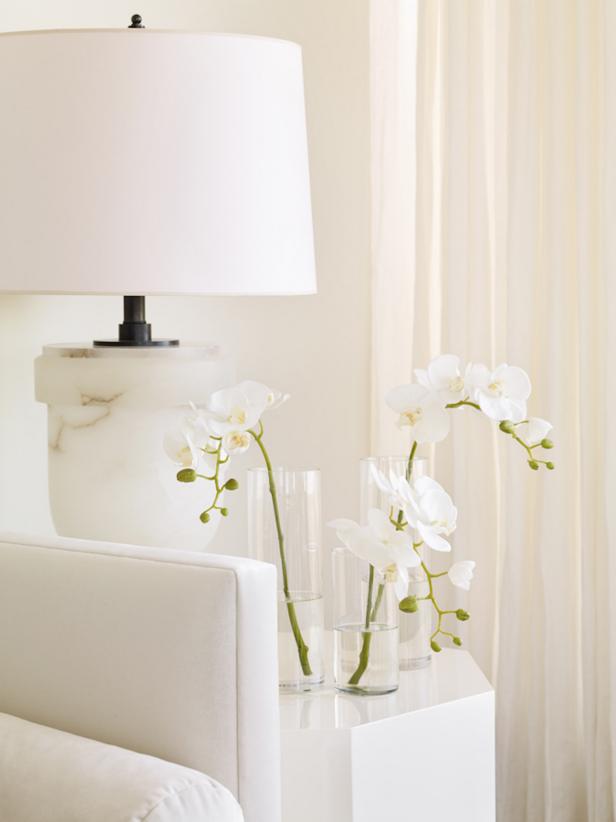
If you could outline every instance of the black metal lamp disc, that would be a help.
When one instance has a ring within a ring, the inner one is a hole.
[[[145,296],[125,296],[123,300],[124,304],[124,320],[119,326],[119,336],[117,340],[95,340],[93,344],[97,347],[166,347],[179,345],[179,340],[153,339],[151,333],[151,325],[146,322],[145,305]]]

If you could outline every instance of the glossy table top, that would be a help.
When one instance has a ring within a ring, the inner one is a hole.
[[[422,669],[400,673],[400,687],[395,693],[381,696],[363,696],[340,693],[328,684],[314,691],[297,694],[284,694],[280,696],[281,731],[350,729],[366,724],[391,719],[399,715],[423,710],[445,703],[463,699],[493,691],[491,685],[471,656],[467,651],[447,649],[438,654],[434,654],[430,665]]]

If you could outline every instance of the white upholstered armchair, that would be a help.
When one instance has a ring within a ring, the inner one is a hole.
[[[241,558],[60,539],[38,539],[6,534],[0,537],[0,821],[14,822],[239,822],[280,822],[279,749],[276,649],[275,568]]]

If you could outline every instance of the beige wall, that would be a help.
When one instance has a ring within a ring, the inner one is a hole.
[[[142,0],[138,3],[113,0],[0,0],[0,30],[69,27],[111,27],[127,25],[132,12],[139,11],[149,27],[234,31],[292,39],[303,45],[319,289],[319,296],[303,298],[150,298],[148,311],[158,336],[180,336],[185,340],[217,339],[236,350],[240,375],[266,381],[291,393],[292,401],[272,418],[270,441],[275,460],[289,464],[321,467],[324,477],[325,517],[354,515],[357,502],[357,460],[368,450],[369,290],[368,0]],[[43,531],[50,528],[46,487],[46,439],[44,411],[33,400],[32,360],[45,342],[78,341],[112,334],[119,319],[120,299],[93,297],[0,297],[0,529]],[[244,525],[239,516],[225,523],[224,535],[243,550]]]

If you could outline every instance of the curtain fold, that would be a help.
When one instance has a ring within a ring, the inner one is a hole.
[[[416,92],[408,92],[409,67],[399,29],[392,49],[390,20],[416,6],[406,0],[374,0],[371,14],[373,183],[374,347],[373,378],[373,448],[376,453],[404,447],[382,400],[387,387],[412,379],[412,371],[439,353],[457,353],[465,360],[521,365],[534,381],[529,412],[554,422],[555,472],[530,472],[522,453],[482,416],[459,412],[448,440],[435,448],[434,474],[452,495],[460,511],[453,558],[478,561],[469,604],[468,647],[497,688],[497,816],[500,822],[605,822],[615,820],[613,744],[616,739],[616,569],[616,534],[609,515],[616,496],[616,434],[611,423],[616,387],[610,355],[616,348],[616,151],[616,2],[601,0],[418,0],[416,40],[407,37],[406,50],[416,56]],[[378,137],[385,125],[402,136],[393,155]],[[415,128],[396,126],[405,101],[416,108]],[[391,194],[415,187],[414,202]]]
[[[371,98],[371,152],[374,159],[371,165],[372,219],[372,367],[371,438],[383,441],[384,453],[396,453],[396,438],[387,430],[387,416],[380,398],[392,383],[399,368],[409,369],[412,357],[409,345],[400,345],[400,328],[406,328],[414,313],[415,297],[414,256],[415,252],[414,235],[407,227],[415,221],[415,156],[414,139],[416,94],[415,71],[417,27],[416,0],[397,2],[386,1],[370,4]]]

